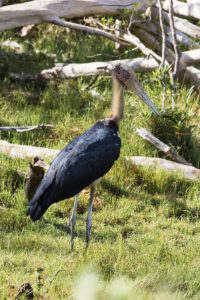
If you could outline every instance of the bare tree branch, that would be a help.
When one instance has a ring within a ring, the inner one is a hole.
[[[136,131],[142,138],[146,140],[152,144],[159,150],[163,152],[169,156],[172,160],[178,163],[180,163],[186,165],[192,165],[188,162],[173,150],[171,147],[164,143],[154,136],[148,131],[144,128],[137,128]]]
[[[48,21],[54,24],[72,29],[86,32],[92,35],[95,34],[95,35],[104,37],[109,39],[115,42],[119,43],[123,45],[129,45],[129,43],[127,41],[120,37],[118,37],[112,34],[107,32],[100,29],[94,28],[87,26],[70,22],[65,21],[60,19],[61,18],[52,18]]]
[[[161,60],[162,60],[160,56],[155,53],[155,52],[144,45],[137,37],[130,33],[130,30],[127,35],[126,33],[124,36],[124,38],[125,40],[131,43],[140,49],[143,53],[144,54],[148,56],[150,55],[156,59],[157,61],[161,62]]]
[[[115,34],[117,37],[121,37],[120,29],[121,25],[121,20],[117,19],[116,18],[115,25]],[[115,45],[115,50],[118,51],[119,51],[120,47],[121,44],[120,44],[116,42]]]
[[[102,56],[108,57],[117,58],[119,57],[135,51],[139,49],[140,48],[137,47],[133,48],[134,49],[124,51],[124,52],[117,55],[112,55],[104,53],[100,53],[92,55],[91,56],[85,55],[85,57],[90,58],[92,58]]]

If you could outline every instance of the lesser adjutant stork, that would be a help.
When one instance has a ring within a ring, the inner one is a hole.
[[[76,213],[79,195],[81,191],[89,185],[91,189],[88,212],[86,220],[86,245],[88,246],[90,235],[93,200],[95,188],[100,180],[111,168],[115,160],[117,160],[120,154],[121,142],[119,135],[119,129],[118,125],[124,114],[124,106],[123,87],[126,86],[138,95],[156,115],[159,115],[155,107],[138,81],[133,71],[121,65],[117,65],[112,69],[113,77],[113,96],[110,117],[100,120],[85,132],[62,149],[52,162],[47,172],[37,190],[34,196],[29,203],[29,207],[27,213],[33,221],[40,219],[50,205],[57,202],[71,197],[75,195],[75,199],[73,211],[70,218],[71,232],[71,248],[73,248],[76,219]]]

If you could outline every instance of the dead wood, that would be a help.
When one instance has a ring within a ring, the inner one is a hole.
[[[175,30],[176,32],[174,21],[173,1],[174,0],[169,0],[169,17],[171,33],[172,37],[174,52],[175,52],[175,56],[173,72],[171,73],[172,83],[174,86],[175,89],[176,87],[176,80],[178,75],[179,69],[179,65],[181,53],[178,47],[177,39],[176,37]]]
[[[200,39],[200,27],[193,24],[187,20],[186,19],[182,19],[178,17],[174,16],[174,18],[175,28],[180,31],[194,38],[199,39]],[[157,7],[153,6],[151,11],[152,13],[152,17],[159,16],[159,11]],[[163,17],[164,21],[165,21],[169,24],[170,22],[168,13],[164,12],[163,13]]]
[[[157,38],[161,39],[161,35],[159,27],[159,22],[155,21],[156,20],[151,20],[151,22],[134,22],[131,28],[134,32],[134,28],[140,28],[144,30],[154,34]],[[179,30],[176,29],[176,33],[175,31],[176,37],[178,42],[187,47],[192,48],[199,48],[199,44],[195,42],[195,41]],[[166,44],[168,47],[172,46],[173,43],[171,31],[170,27],[165,24],[164,26],[164,30],[167,36],[166,37]]]
[[[194,18],[199,20],[200,18],[200,4],[199,0],[190,0],[186,2],[188,3],[179,2],[181,1],[176,1],[174,2],[173,7],[174,13],[181,16],[190,17]],[[169,11],[169,0],[165,0],[163,3],[163,9]]]
[[[73,63],[75,64],[58,63],[52,68],[41,71],[39,74],[35,75],[28,73],[21,73],[23,74],[16,73],[8,73],[8,77],[12,80],[22,82],[33,82],[43,87],[47,84],[47,80],[54,78],[59,78],[63,79],[70,78],[77,78],[81,76],[87,77],[91,76],[102,75],[111,75],[110,66],[118,64],[123,64],[130,67],[137,73],[144,72],[148,72],[156,69],[159,65],[154,58],[136,58],[136,59],[132,59],[116,60],[104,62],[96,62],[79,64]],[[37,102],[38,96],[35,100],[32,102]],[[30,102],[33,97],[30,97]]]
[[[159,66],[155,59],[151,58],[138,58],[134,59],[130,59],[118,60],[103,62],[96,62],[80,64],[56,64],[53,68],[41,71],[41,76],[46,79],[55,78],[76,78],[82,76],[91,76],[99,74],[106,75],[110,74],[109,67],[111,65],[122,64],[131,67],[136,73],[139,72],[151,71],[158,67]]]
[[[179,63],[179,71],[178,75],[179,81],[186,83],[190,85],[193,85],[198,88],[200,83],[200,74],[199,70],[191,67],[188,67],[182,62]],[[141,41],[144,42],[147,47],[154,49],[157,53],[161,53],[161,47],[158,38],[153,36],[153,35],[148,32],[138,28],[135,28],[134,32]],[[167,47],[166,50],[166,60],[167,60],[169,64],[173,65],[175,61],[175,56],[172,50]]]
[[[55,17],[56,18],[51,19],[50,22],[57,25],[69,28],[70,29],[86,32],[92,35],[103,36],[101,37],[107,38],[113,41],[123,45],[129,45],[129,42],[118,36],[116,36],[110,33],[100,29],[94,28],[87,26],[70,22],[65,21]]]
[[[30,81],[41,82],[45,82],[42,84],[46,84],[45,81],[52,78],[59,78],[63,79],[70,78],[77,78],[81,76],[87,77],[91,76],[95,76],[99,74],[104,75],[110,75],[109,66],[119,64],[123,64],[130,67],[137,73],[146,72],[150,72],[154,70],[159,67],[158,63],[154,58],[150,57],[148,58],[140,58],[132,59],[116,60],[104,62],[95,62],[79,64],[74,63],[72,64],[58,63],[52,68],[41,71],[41,73],[37,75],[27,74],[21,74],[9,73],[9,77],[14,80],[19,81]],[[200,58],[200,53],[199,48],[195,50],[187,51],[182,53],[181,59],[181,63],[185,65],[198,63]],[[150,45],[154,44],[155,39],[153,36],[149,35],[147,40]],[[191,69],[192,73],[196,74],[197,78],[200,78],[197,69]],[[172,52],[172,56],[171,60],[172,62],[173,54]]]
[[[145,32],[147,32],[154,36],[154,38],[161,40],[161,33],[159,27],[159,23],[155,21],[151,21],[153,22],[143,22],[133,23],[131,30],[133,30],[134,33],[136,29],[141,29]],[[179,30],[176,30],[176,38],[178,42],[190,48],[198,48],[198,49],[193,49],[197,51],[199,50],[199,45],[200,44],[196,43],[190,38]],[[171,31],[170,27],[165,25],[164,28],[165,31],[167,35],[166,42],[166,46],[171,49],[173,49],[173,42],[172,38]],[[182,53],[186,53],[190,51],[186,51]]]
[[[14,51],[17,52],[21,52],[23,48],[22,45],[21,45],[17,42],[13,40],[8,39],[1,43],[1,47],[4,48],[9,48]]]
[[[30,32],[35,25],[33,24],[29,24],[31,25],[24,26],[21,31],[20,36],[22,37],[26,37]]]
[[[33,158],[37,156],[40,157],[47,159],[51,159],[56,156],[59,152],[59,150],[49,149],[40,147],[28,146],[22,145],[12,144],[4,140],[0,140],[0,152],[9,156],[12,158],[13,158],[17,157],[22,159],[29,158]]]
[[[180,164],[163,159],[158,158],[138,157],[125,157],[125,160],[137,165],[146,166],[151,166],[156,169],[160,168],[170,172],[179,172],[180,175],[186,178],[191,180],[195,179],[196,180],[200,178],[200,170],[195,168],[191,166]],[[42,157],[48,159],[52,159],[61,151],[59,150],[50,149],[39,147],[27,146],[21,145],[11,144],[6,141],[0,140],[0,152],[9,156],[12,158],[16,158],[17,157],[22,159],[29,158],[33,158],[36,156]],[[48,165],[42,164],[47,170]],[[37,167],[37,162],[36,165]]]
[[[28,282],[24,282],[26,283],[22,283],[18,289],[18,292],[14,299],[16,300],[22,298],[22,297],[28,300],[30,300],[34,298],[33,288],[32,287],[30,283]]]
[[[137,166],[142,166],[155,169],[156,170],[163,170],[167,172],[169,172],[173,174],[178,174],[180,177],[185,178],[191,180],[200,180],[200,169],[194,168],[196,167],[181,164],[164,159],[158,158],[135,156],[127,157],[126,155],[125,159],[128,163],[133,164]]]
[[[162,60],[162,58],[151,49],[146,46],[146,45],[142,43],[140,39],[139,39],[129,31],[128,32],[128,33],[124,35],[124,39],[137,47],[142,51],[142,53],[146,55],[146,56],[150,56],[154,57],[157,61],[161,62]]]
[[[33,164],[31,163],[30,162],[30,167],[27,176],[27,181],[25,187],[25,197],[29,200],[31,200],[35,194],[36,191],[44,175],[44,169],[48,169],[49,166],[48,165],[45,161],[38,157],[35,157],[34,160]]]
[[[115,22],[115,34],[117,37],[121,37],[121,33],[120,30],[122,21],[118,19],[116,19]],[[121,44],[116,42],[115,45],[115,51],[119,52],[120,50]]]
[[[141,137],[149,142],[153,145],[159,150],[168,155],[173,161],[186,165],[192,165],[188,162],[177,153],[176,152],[176,151],[166,144],[161,141],[148,131],[144,128],[140,128],[136,129],[136,131]]]
[[[160,65],[161,70],[164,67],[165,63],[165,57],[166,41],[166,36],[164,24],[163,19],[163,12],[161,0],[158,0],[159,13],[159,17],[160,25],[162,36],[162,59]]]
[[[126,9],[126,10],[133,9],[135,3],[137,3],[137,11],[139,12],[144,11],[148,7],[150,2],[147,0],[143,0],[139,2],[136,0],[123,0],[123,2],[120,0],[113,0],[111,5],[110,0],[86,0],[88,1],[80,0],[42,0],[38,1],[33,1],[17,4],[4,6],[0,8],[0,31],[2,31],[14,28],[32,24],[39,24],[45,22],[49,22],[56,17],[59,17],[67,19],[80,18],[87,16],[95,15],[99,14],[106,15],[118,15],[123,14],[123,10]]]
[[[13,126],[5,127],[0,127],[0,131],[8,131],[23,132],[31,131],[36,130],[50,129],[53,128],[53,125],[48,125],[42,124],[38,126],[34,126],[18,127],[11,127]]]
[[[195,50],[186,51],[181,53],[181,58],[180,58],[182,63],[184,63],[186,65],[192,65],[199,64],[200,62],[200,49],[193,49]]]

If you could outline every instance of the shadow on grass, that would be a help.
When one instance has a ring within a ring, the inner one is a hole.
[[[107,179],[103,179],[101,182],[101,184],[102,188],[108,192],[108,193],[118,196],[122,196],[129,197],[129,193],[128,192],[123,189],[125,188],[120,188],[118,185],[114,184],[109,180]]]
[[[167,209],[166,212],[167,217],[175,217],[180,219],[184,217],[185,217],[191,221],[191,222],[194,221],[195,222],[200,216],[200,208],[198,207],[190,207],[183,201],[178,200],[177,198],[171,197],[167,197],[166,199],[169,204]]]

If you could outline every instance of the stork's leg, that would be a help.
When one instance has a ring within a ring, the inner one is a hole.
[[[90,198],[89,207],[87,216],[86,221],[86,246],[87,248],[90,240],[90,232],[92,225],[92,220],[91,222],[92,215],[93,201],[95,188],[93,187],[91,187]]]
[[[71,231],[71,250],[73,250],[74,242],[75,231],[76,217],[77,203],[78,205],[79,194],[76,194],[75,197],[74,205],[72,214],[70,218],[70,222],[68,223],[70,223]]]

